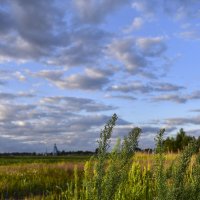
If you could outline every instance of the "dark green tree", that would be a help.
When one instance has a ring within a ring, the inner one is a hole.
[[[165,151],[172,152],[176,152],[181,151],[187,146],[188,146],[189,143],[194,140],[194,141],[196,140],[195,137],[189,136],[188,136],[182,127],[177,134],[175,138],[173,137],[167,137],[163,142]],[[200,138],[199,140],[199,147],[200,145]]]

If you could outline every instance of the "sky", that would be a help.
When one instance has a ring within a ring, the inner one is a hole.
[[[55,142],[59,150],[71,151],[84,150],[94,151],[98,145],[97,141],[101,130],[115,112],[118,116],[118,120],[112,136],[112,145],[119,138],[123,138],[133,127],[140,127],[143,131],[138,145],[142,148],[154,148],[154,137],[160,128],[166,128],[165,136],[175,136],[181,126],[188,134],[198,137],[200,133],[200,66],[200,2],[196,0],[64,0],[0,0],[0,152],[37,152],[52,151]]]

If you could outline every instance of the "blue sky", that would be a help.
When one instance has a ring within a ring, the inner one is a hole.
[[[155,134],[161,128],[166,128],[166,136],[175,135],[182,126],[190,135],[199,136],[200,112],[199,102],[200,98],[199,67],[200,59],[199,55],[200,49],[200,4],[198,0],[100,0],[66,0],[60,1],[34,0],[0,0],[0,138],[0,152],[26,151],[33,152],[52,151],[55,142],[60,150],[94,150],[97,146],[97,141],[100,131],[114,112],[120,117],[113,134],[113,142],[118,137],[124,137],[133,127],[138,126],[143,129],[139,144],[142,148],[153,147]]]

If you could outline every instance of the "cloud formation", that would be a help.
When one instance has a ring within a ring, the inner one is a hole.
[[[42,63],[53,65],[59,65],[67,67],[72,67],[90,63],[96,63],[102,52],[104,40],[110,35],[103,30],[98,28],[99,27],[92,28],[79,23],[78,24],[74,23],[73,26],[69,25],[74,20],[70,13],[67,13],[65,9],[72,6],[69,1],[63,1],[67,4],[64,7],[59,5],[58,1],[55,0],[48,4],[43,0],[34,2],[30,1],[17,0],[15,1],[5,1],[0,12],[1,20],[1,31],[2,33],[0,41],[0,62],[11,61],[19,62],[38,61]]]
[[[184,117],[174,118],[170,118],[165,120],[165,123],[171,125],[177,125],[175,126],[180,125],[182,126],[190,124],[191,125],[198,125],[200,122],[200,117],[198,116],[194,116],[196,117]]]
[[[190,100],[199,100],[200,98],[200,92],[198,91],[196,91],[192,93],[187,95],[186,93],[186,95],[178,94],[180,95],[176,94],[166,94],[154,97],[153,100],[156,101],[169,101],[179,103],[185,103]]]
[[[111,70],[107,70],[91,68],[85,68],[84,73],[80,74],[80,73],[73,74],[68,76],[64,76],[64,71],[56,70],[44,70],[39,72],[35,74],[32,73],[33,76],[40,77],[44,78],[48,80],[58,87],[61,88],[68,89],[72,89],[91,90],[99,90],[103,89],[105,85],[106,85],[110,82],[109,80],[112,75],[112,71]]]
[[[160,58],[161,55],[165,52],[167,48],[163,38],[159,37],[148,37],[144,38],[140,37],[141,38],[126,37],[128,38],[116,39],[109,45],[108,46],[108,53],[120,62],[129,71],[135,73],[140,73],[145,71],[145,67],[146,69],[150,64],[154,58]]]
[[[60,149],[75,150],[94,150],[100,130],[115,111],[120,116],[113,139],[124,136],[131,128],[136,126],[133,121],[144,129],[141,144],[153,145],[153,137],[159,125],[165,124],[163,119],[169,118],[168,112],[164,113],[168,102],[174,102],[178,113],[180,107],[184,105],[187,110],[193,110],[198,107],[200,96],[198,81],[199,70],[197,66],[199,47],[198,43],[199,37],[198,33],[199,25],[199,0],[184,0],[166,1],[154,0],[150,1],[144,0],[60,0],[53,0],[49,2],[42,0],[29,1],[25,0],[0,0],[0,116],[0,151],[24,151],[42,151],[56,143]],[[175,125],[195,125],[199,122],[195,117],[179,119],[174,117],[175,121],[169,119],[167,126],[171,134],[175,130]],[[180,116],[172,110],[172,115]]]
[[[137,10],[144,13],[149,16],[155,15],[155,14],[159,12],[163,12],[171,17],[172,16],[176,18],[177,19],[194,18],[198,18],[200,17],[198,8],[200,4],[198,0],[178,0],[170,1],[172,0],[167,1],[161,0],[154,0],[150,1],[146,0],[133,0],[132,7]]]
[[[142,82],[132,82],[134,83],[130,83],[127,85],[123,84],[119,85],[115,85],[111,86],[108,90],[113,91],[117,91],[125,93],[134,92],[146,93],[159,92],[172,92],[179,91],[185,88],[182,86],[177,85],[169,83],[151,82],[147,84],[143,84]],[[155,97],[155,99],[159,100],[159,97]],[[197,96],[193,96],[193,98],[197,98]],[[163,97],[163,101],[165,96],[164,96],[160,96]]]
[[[77,16],[81,22],[86,23],[92,24],[101,23],[107,16],[112,14],[112,12],[121,7],[129,2],[128,0],[104,0],[100,1],[96,0],[75,0],[74,3],[75,8],[77,11]]]
[[[41,147],[45,149],[45,144],[49,148],[55,143],[62,146],[64,149],[68,148],[68,150],[78,150],[81,144],[83,150],[88,148],[88,142],[94,142],[90,149],[93,150],[96,144],[94,140],[98,137],[100,127],[103,126],[110,117],[102,114],[95,114],[96,112],[113,110],[117,109],[115,107],[96,102],[90,99],[58,96],[56,97],[45,97],[41,99],[39,103],[23,105],[25,104],[15,104],[8,102],[0,105],[0,121],[1,125],[0,129],[1,133],[1,139],[13,143],[16,141],[15,145],[24,145],[25,149],[22,148],[20,151],[26,150],[31,151],[34,144],[39,145],[41,151]],[[118,123],[122,125],[124,124],[128,124],[128,122],[122,119],[119,119]],[[15,98],[15,96],[4,94],[4,98],[10,99],[11,98]],[[84,110],[87,114],[74,114],[79,113]],[[4,144],[1,148],[5,147],[4,152],[7,148]],[[79,137],[79,143],[76,142]],[[16,151],[20,148],[16,147]],[[14,147],[9,150],[15,149]],[[68,143],[68,146],[65,144]]]

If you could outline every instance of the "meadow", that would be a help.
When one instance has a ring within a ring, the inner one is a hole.
[[[0,158],[0,199],[57,199],[80,200],[174,200],[200,200],[200,155],[197,150],[197,146],[193,140],[183,151],[177,154],[165,153],[163,147],[163,141],[164,129],[160,130],[155,138],[156,146],[155,153],[151,154],[134,152],[138,146],[138,139],[142,129],[135,128],[122,140],[119,139],[113,149],[109,152],[111,134],[118,116],[113,115],[112,119],[106,124],[100,135],[98,153],[94,156],[80,156],[34,157],[4,157]]]
[[[65,199],[66,191],[70,184],[73,185],[75,176],[74,171],[75,167],[77,167],[78,179],[79,182],[83,183],[84,175],[84,165],[86,170],[88,164],[91,157],[86,155],[77,156],[72,155],[70,156],[22,156],[0,157],[0,189],[1,199]],[[152,167],[154,162],[154,155],[145,153],[136,153],[132,165],[133,171],[135,170],[144,175],[144,174],[148,168],[149,171]],[[177,155],[178,154],[167,154],[167,161],[168,165],[173,162]],[[74,193],[73,188],[71,188],[71,193]]]
[[[78,184],[78,191],[83,194],[86,189],[83,183],[93,177],[87,173],[90,167],[89,156],[81,155],[83,156],[44,157],[14,157],[10,158],[8,157],[0,158],[0,189],[1,199],[79,199],[79,197],[75,197],[75,185]],[[145,153],[136,153],[133,158],[126,182],[124,184],[120,190],[125,190],[126,195],[123,197],[116,197],[113,199],[154,199],[154,195],[156,195],[155,166],[156,155]],[[172,180],[172,167],[181,155],[179,154],[165,154],[165,162],[166,176],[168,176],[168,181]],[[186,179],[188,184],[192,180],[194,185],[195,181],[191,174],[197,173],[195,172],[191,165],[194,165],[194,156],[193,156],[187,170],[186,174],[187,178]],[[85,196],[81,199],[88,199],[90,198]],[[97,162],[97,158],[93,159]]]
[[[61,193],[61,191],[66,189],[68,183],[73,180],[73,172],[75,164],[77,165],[79,170],[83,172],[83,168],[85,161],[89,160],[89,156],[59,156],[55,157],[51,156],[18,156],[4,157],[0,157],[0,199],[23,199],[27,198],[34,199],[36,198],[40,199],[47,196],[56,196]]]

